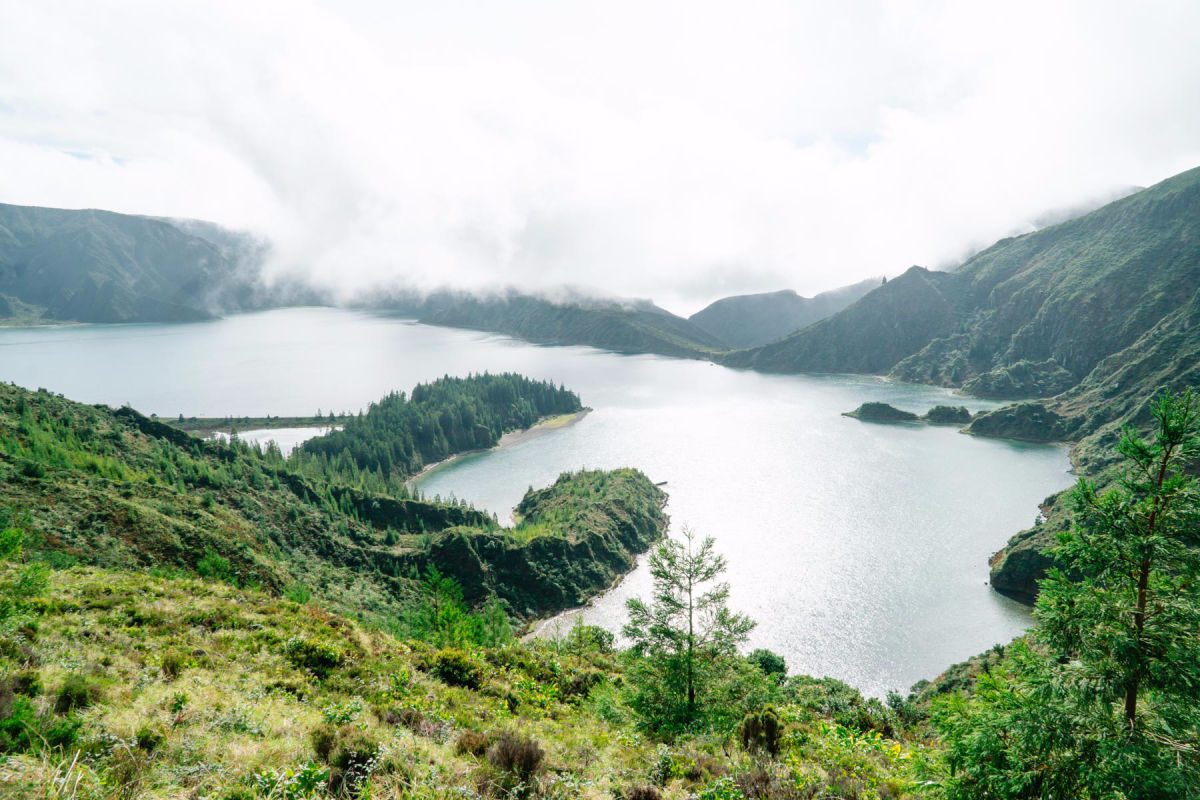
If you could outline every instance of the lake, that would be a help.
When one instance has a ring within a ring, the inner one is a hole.
[[[388,392],[446,375],[509,370],[566,384],[595,410],[577,423],[486,453],[471,455],[426,476],[419,485],[426,494],[465,498],[505,520],[528,486],[546,486],[563,470],[635,466],[666,485],[673,530],[684,524],[715,538],[728,560],[733,605],[758,621],[750,644],[782,653],[792,671],[839,677],[873,696],[900,689],[1022,632],[1031,624],[1028,609],[989,590],[987,559],[1011,534],[1033,523],[1040,500],[1072,483],[1066,448],[987,440],[960,434],[952,427],[871,424],[840,416],[867,400],[882,401],[920,413],[939,403],[963,404],[975,411],[996,405],[940,389],[856,376],[779,376],[736,371],[698,361],[611,354],[583,347],[540,347],[498,336],[419,325],[391,317],[340,310],[302,308],[241,315],[207,323],[0,329],[0,378],[31,388],[44,387],[80,401],[132,406],[162,416],[293,416],[357,410]],[[625,598],[649,593],[645,564],[585,610],[559,619],[563,629],[576,617],[619,630]]]

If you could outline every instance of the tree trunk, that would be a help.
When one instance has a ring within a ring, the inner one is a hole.
[[[688,581],[688,641],[687,664],[687,692],[688,696],[687,713],[689,721],[693,720],[695,715],[694,654],[694,618],[693,585],[690,575]]]
[[[1131,731],[1135,730],[1138,692],[1144,667],[1143,640],[1148,596],[1148,580],[1152,565],[1150,554],[1147,550],[1139,564],[1136,605],[1134,615],[1136,654],[1136,663],[1131,677],[1126,686],[1124,709],[1126,721]],[[1161,492],[1174,448],[1168,444],[1163,450],[1155,483],[1157,492],[1147,522],[1146,536],[1148,541],[1154,535],[1161,502]]]

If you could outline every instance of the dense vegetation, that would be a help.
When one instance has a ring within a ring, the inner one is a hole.
[[[891,423],[898,422],[926,422],[934,424],[944,424],[965,425],[971,422],[972,416],[969,410],[962,406],[954,406],[940,405],[932,407],[925,415],[921,416],[915,413],[903,410],[882,402],[865,402],[853,411],[842,413],[845,416],[869,422]]]
[[[633,655],[614,649],[611,633],[576,627],[558,639],[485,645],[462,639],[458,646],[403,639],[329,613],[318,605],[279,598],[217,582],[75,567],[51,573],[49,587],[28,602],[21,630],[5,632],[0,683],[0,790],[6,796],[86,800],[191,796],[235,800],[263,798],[572,798],[909,797],[916,796],[933,753],[920,739],[902,731],[899,713],[835,681],[780,677],[743,658],[740,671],[753,696],[723,707],[732,722],[660,738],[645,731],[625,689]],[[5,576],[22,566],[3,566]]]
[[[54,559],[127,569],[153,568],[161,571],[214,576],[239,585],[311,595],[331,609],[373,619],[394,618],[404,608],[437,553],[472,555],[448,564],[473,600],[486,595],[496,575],[520,568],[526,570],[514,614],[544,613],[577,603],[581,597],[608,587],[665,528],[661,491],[634,470],[564,476],[552,493],[565,508],[577,503],[571,525],[559,524],[566,512],[528,513],[525,528],[502,530],[492,516],[463,505],[375,492],[341,481],[337,474],[298,473],[272,446],[263,451],[238,442],[202,441],[127,408],[116,411],[74,403],[49,393],[0,384],[0,522],[19,522],[28,532],[33,551],[54,553]]]
[[[575,413],[583,408],[578,396],[565,388],[513,374],[484,374],[462,378],[444,377],[433,382],[416,386],[409,397],[399,391],[371,404],[366,413],[344,419],[341,429],[306,441],[291,457],[292,465],[304,472],[383,492],[404,493],[404,482],[426,466],[462,452],[495,446],[504,433],[530,427],[544,417]]]
[[[915,266],[845,310],[778,343],[735,355],[730,363],[768,370],[889,373],[895,378],[951,386],[969,385],[973,391],[1006,396],[1045,397],[1079,384],[1107,358],[1126,350],[1171,314],[1191,303],[1200,284],[1200,169],[1192,170],[1063,224],[997,243],[950,272],[932,272]]]
[[[1075,492],[1075,517],[1038,605],[1039,631],[883,704],[833,680],[788,675],[784,660],[769,651],[738,652],[754,622],[727,609],[722,561],[709,539],[667,540],[652,553],[653,596],[629,603],[628,650],[617,649],[611,633],[586,626],[531,643],[515,640],[510,614],[520,595],[555,570],[573,582],[610,540],[631,559],[642,531],[662,531],[661,494],[635,470],[575,473],[525,497],[517,529],[463,525],[471,509],[386,497],[294,474],[280,457],[238,444],[205,443],[125,408],[117,413],[7,386],[0,389],[0,469],[7,512],[0,536],[0,790],[15,796],[86,800],[117,797],[306,798],[830,798],[1189,798],[1200,788],[1200,644],[1200,557],[1194,541],[1200,494],[1192,472],[1199,449],[1200,411],[1193,396],[1164,396],[1149,410],[1157,435],[1147,442],[1128,432],[1117,448],[1124,479],[1110,492],[1083,481]],[[437,534],[388,545],[400,522],[447,514]],[[400,554],[401,576],[354,554]],[[311,528],[345,523],[343,536],[323,536]],[[359,583],[334,592],[320,574]],[[454,553],[480,558],[469,570]],[[182,537],[207,534],[212,547]]]
[[[1007,659],[980,679],[974,698],[957,698],[941,708],[938,722],[948,741],[949,798],[1077,797],[1082,798],[1188,798],[1200,794],[1200,551],[1196,525],[1200,520],[1200,484],[1192,473],[1200,452],[1200,406],[1190,392],[1178,396],[1162,395],[1151,406],[1153,434],[1146,439],[1127,429],[1116,448],[1119,476],[1107,492],[1082,479],[1072,493],[1074,524],[1061,535],[1053,556],[1063,567],[1053,569],[1042,585],[1035,612],[1040,624],[1028,641],[1012,648]]]

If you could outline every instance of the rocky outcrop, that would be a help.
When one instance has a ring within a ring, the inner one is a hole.
[[[866,402],[853,411],[842,413],[846,416],[868,422],[890,423],[899,422],[916,422],[920,420],[919,416],[913,413],[898,409],[888,404],[879,402]]]

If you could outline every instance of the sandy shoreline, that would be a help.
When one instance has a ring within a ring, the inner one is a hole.
[[[466,451],[426,466],[420,471],[406,480],[406,485],[411,489],[422,479],[434,472],[447,467],[467,456],[501,449],[544,434],[548,432],[571,426],[583,419],[593,409],[586,407],[579,411],[569,414],[556,415],[543,418],[527,429],[509,432],[503,435],[495,446],[489,448]]]

